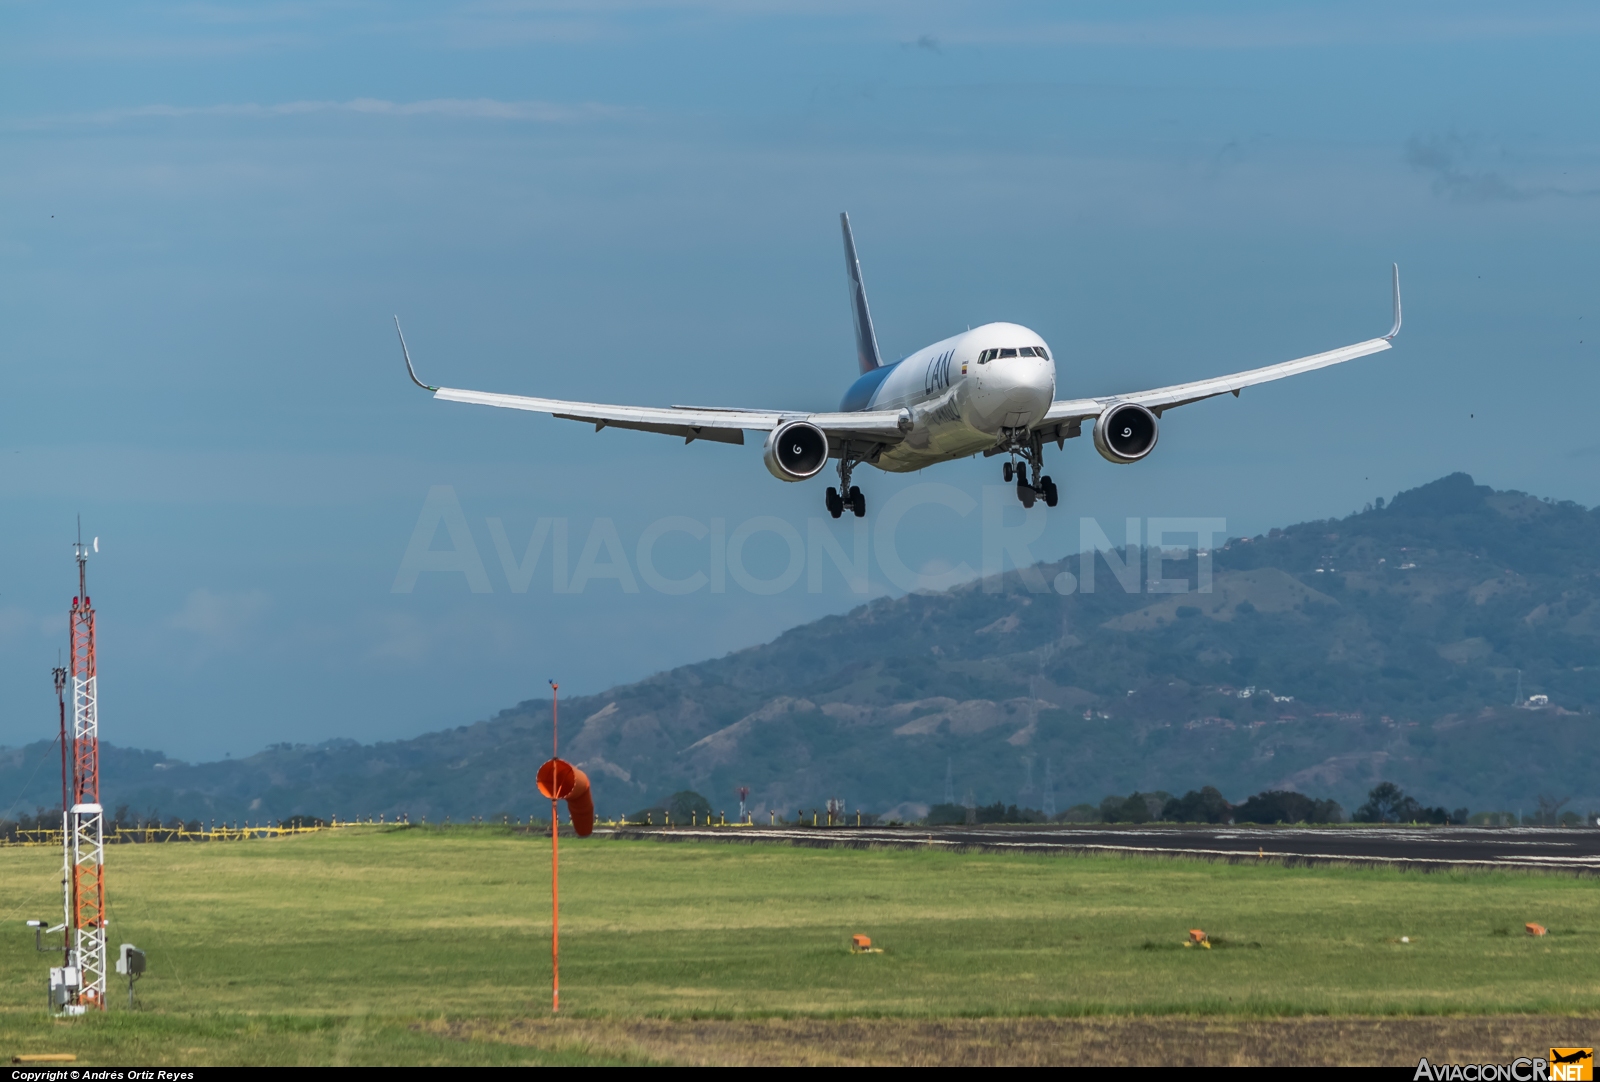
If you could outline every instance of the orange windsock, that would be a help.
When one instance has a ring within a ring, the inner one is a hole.
[[[595,812],[589,779],[583,771],[573,768],[574,784],[566,799],[570,818],[575,832],[578,836],[587,837],[592,833],[595,819]]]
[[[592,833],[595,815],[589,779],[585,773],[560,759],[551,759],[540,767],[536,775],[539,792],[547,798],[566,800],[570,819],[577,835],[587,837]]]

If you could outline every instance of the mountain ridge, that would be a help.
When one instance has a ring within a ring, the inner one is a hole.
[[[1157,594],[1119,590],[1104,556],[1095,556],[1102,590],[1059,593],[1051,585],[1086,582],[1080,555],[933,593],[881,599],[786,631],[771,641],[564,702],[564,753],[592,774],[602,815],[629,812],[691,787],[726,808],[745,784],[759,813],[815,807],[833,796],[871,812],[910,814],[942,799],[948,771],[960,798],[1062,808],[1117,792],[1219,787],[1236,800],[1263,788],[1292,788],[1354,808],[1377,780],[1395,780],[1427,803],[1514,810],[1543,794],[1600,802],[1600,744],[1591,732],[1600,699],[1600,510],[1488,488],[1456,473],[1349,516],[1297,524],[1165,563],[1164,577],[1198,584],[1209,560],[1211,592]],[[524,701],[487,720],[391,743],[272,747],[247,758],[195,765],[110,746],[103,756],[107,804],[200,818],[275,818],[293,814],[526,815],[539,809],[528,780],[549,745],[549,703]],[[0,793],[17,790],[49,753],[49,743],[0,750]],[[1147,570],[1149,550],[1124,547],[1114,556]],[[48,786],[34,783],[21,798],[52,807]]]

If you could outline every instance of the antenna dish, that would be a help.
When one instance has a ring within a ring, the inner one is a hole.
[[[93,551],[98,554],[98,537],[96,536],[93,540]]]

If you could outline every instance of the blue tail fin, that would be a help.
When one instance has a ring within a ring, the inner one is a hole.
[[[870,314],[861,270],[847,213],[840,213],[849,282],[851,310],[855,332],[859,366],[862,373],[867,373],[881,366],[882,362],[875,333]]]

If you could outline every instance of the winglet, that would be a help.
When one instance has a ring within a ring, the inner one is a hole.
[[[422,383],[416,376],[403,335],[401,331],[397,315],[394,319],[408,373],[413,383],[425,390],[431,392],[437,392],[439,388]]]
[[[1393,263],[1393,298],[1394,320],[1393,327],[1387,335],[1383,336],[1385,340],[1392,340],[1400,333],[1402,322],[1402,309],[1398,265]]]

